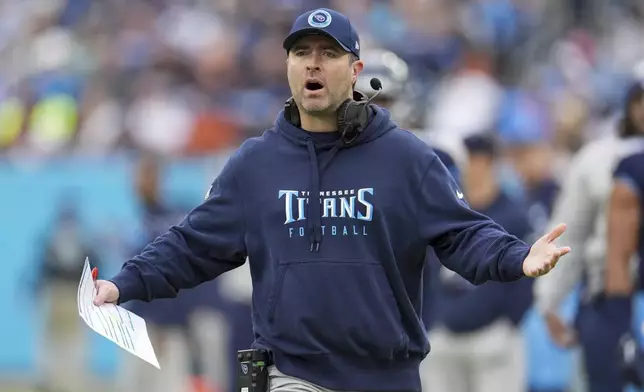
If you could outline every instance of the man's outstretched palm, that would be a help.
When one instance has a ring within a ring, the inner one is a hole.
[[[538,277],[544,275],[554,268],[560,258],[571,251],[571,247],[557,247],[554,241],[563,234],[566,229],[566,224],[560,224],[548,233],[536,241],[531,248],[529,254],[524,261],[523,266],[523,271],[526,276],[533,277]]]

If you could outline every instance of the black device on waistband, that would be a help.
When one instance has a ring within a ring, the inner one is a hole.
[[[268,351],[260,349],[250,349],[246,350],[241,350],[237,352],[238,367],[237,392],[268,392],[269,388],[269,381],[268,368],[271,364],[271,359]]]

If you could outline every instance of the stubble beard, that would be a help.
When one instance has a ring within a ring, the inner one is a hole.
[[[347,93],[343,95],[342,99],[333,96],[329,94],[325,97],[321,99],[305,99],[302,95],[301,101],[300,108],[305,112],[310,115],[314,116],[329,115],[333,114],[337,111],[340,106],[347,98],[343,96],[350,94],[348,90]]]
[[[314,100],[310,99],[303,99],[301,106],[303,111],[310,115],[319,115],[328,114],[333,110],[331,103],[329,99],[323,100],[318,99]]]

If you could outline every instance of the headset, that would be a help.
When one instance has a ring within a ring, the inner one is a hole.
[[[354,90],[352,99],[348,99],[343,102],[338,109],[337,120],[337,129],[340,133],[345,144],[351,144],[366,127],[369,121],[369,114],[368,107],[371,102],[382,90],[382,84],[378,78],[372,78],[369,85],[377,92],[370,98],[365,94],[359,91]],[[299,111],[292,96],[285,103],[284,112],[285,118],[292,124],[297,127],[301,126]]]

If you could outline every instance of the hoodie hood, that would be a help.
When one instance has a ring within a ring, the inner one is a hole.
[[[320,184],[322,176],[331,163],[334,157],[342,150],[370,142],[397,128],[395,123],[391,120],[389,111],[374,105],[368,107],[369,113],[369,122],[363,131],[350,143],[346,143],[342,137],[332,142],[321,142],[312,137],[309,132],[295,126],[286,119],[283,109],[279,114],[275,123],[275,130],[289,142],[308,150],[310,166],[309,202],[307,208],[307,228],[311,245],[311,252],[318,252],[322,239],[322,226],[321,222],[322,208],[320,201]]]

